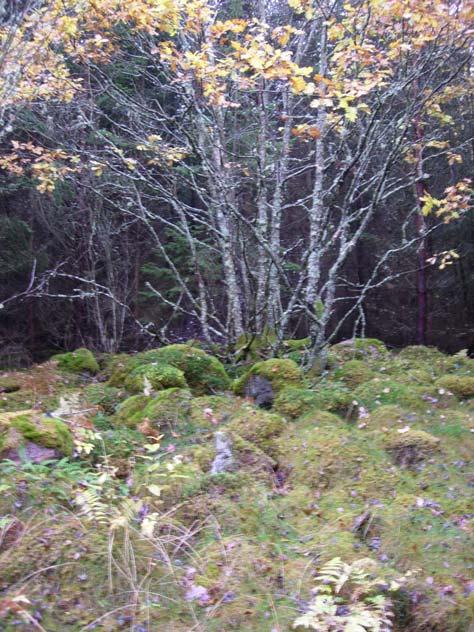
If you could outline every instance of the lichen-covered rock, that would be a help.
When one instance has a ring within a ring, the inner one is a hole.
[[[301,370],[295,362],[289,359],[272,359],[256,363],[249,369],[238,379],[234,383],[234,392],[241,395],[245,394],[248,385],[252,378],[258,377],[268,382],[272,390],[275,395],[286,386],[302,384],[302,374]]]
[[[209,355],[199,348],[183,344],[175,344],[149,351],[139,355],[139,360],[145,363],[155,362],[172,366],[182,371],[189,387],[195,395],[211,394],[226,390],[231,385],[223,364],[216,358]]]
[[[439,449],[440,440],[432,435],[424,431],[413,430],[409,430],[403,433],[398,433],[387,438],[385,445],[386,450],[393,455],[396,463],[403,467],[411,467],[422,461],[428,456]]]
[[[173,366],[157,363],[152,363],[139,366],[136,368],[125,378],[124,385],[127,390],[133,393],[139,393],[147,390],[152,391],[157,391],[175,387],[182,388],[186,388],[187,386],[183,371]]]
[[[122,402],[119,406],[113,418],[113,423],[118,426],[125,426],[131,428],[135,428],[144,420],[144,411],[146,407],[151,401],[151,397],[143,395],[133,395]]]
[[[74,351],[61,354],[57,354],[52,357],[52,359],[58,362],[59,369],[75,373],[79,373],[86,372],[92,374],[98,373],[100,369],[97,361],[91,351],[85,348],[80,348]]]
[[[284,418],[277,414],[257,409],[250,405],[246,405],[241,408],[231,419],[227,427],[230,430],[256,446],[271,455],[272,451],[273,439],[282,432],[286,424]]]
[[[22,447],[29,447],[31,454],[36,454],[29,444],[33,444],[50,450],[47,456],[43,454],[41,459],[38,451],[36,460],[44,460],[44,458],[52,458],[59,455],[68,456],[72,454],[74,446],[72,433],[63,421],[45,416],[35,411],[20,411],[0,414],[0,457],[15,460],[15,456]]]
[[[335,378],[342,381],[350,388],[355,388],[375,377],[374,373],[367,365],[367,364],[360,360],[349,360],[335,371]]]
[[[230,436],[224,432],[219,431],[214,434],[215,442],[215,456],[212,463],[210,471],[211,475],[215,475],[231,471],[235,468],[235,460],[232,451],[232,440]]]
[[[435,381],[435,386],[439,389],[445,389],[462,399],[466,399],[474,397],[474,377],[469,376],[451,375],[446,375]]]
[[[346,340],[331,346],[330,351],[331,355],[336,357],[340,361],[347,361],[352,359],[365,360],[379,360],[388,357],[388,351],[383,342],[377,339],[369,338],[357,338]]]

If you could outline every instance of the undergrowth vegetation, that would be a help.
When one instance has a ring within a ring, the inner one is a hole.
[[[472,572],[472,474],[474,361],[461,354],[449,357],[432,348],[410,347],[394,355],[378,340],[338,344],[329,350],[327,366],[320,372],[303,372],[306,345],[283,345],[282,358],[235,366],[227,373],[219,359],[192,345],[175,345],[139,354],[95,358],[90,352],[65,354],[28,370],[0,375],[0,575],[0,629],[4,632],[114,631],[150,632],[227,631],[272,632],[288,630],[355,631],[468,632],[474,611]],[[271,388],[275,397],[271,407],[259,408],[244,390],[252,375]]]

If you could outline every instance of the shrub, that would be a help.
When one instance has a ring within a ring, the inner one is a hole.
[[[315,595],[309,605],[308,611],[296,619],[293,625],[293,629],[310,629],[328,632],[338,632],[342,630],[357,632],[379,632],[383,630],[387,632],[392,629],[392,604],[390,599],[380,592],[380,586],[384,584],[384,580],[373,576],[373,572],[377,565],[375,561],[367,558],[347,564],[337,557],[331,560],[322,566],[316,579]]]
[[[99,372],[99,365],[91,351],[85,348],[80,348],[72,352],[54,355],[52,359],[58,362],[59,369],[76,373],[89,372],[87,373],[95,374]]]

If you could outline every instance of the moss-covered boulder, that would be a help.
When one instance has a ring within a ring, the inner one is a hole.
[[[281,435],[275,440],[275,457],[283,471],[287,472],[290,485],[304,485],[313,488],[325,488],[344,483],[359,476],[363,468],[367,466],[367,456],[362,448],[344,428],[342,420],[327,411],[321,411],[304,416],[304,422],[289,425]],[[340,458],[340,454],[344,454],[344,458]]]
[[[388,357],[389,353],[383,342],[374,338],[356,338],[354,339],[346,340],[331,346],[330,351],[331,356],[336,358],[340,361],[344,362],[352,359],[365,360],[379,360]]]
[[[131,428],[135,428],[143,421],[144,417],[143,413],[146,407],[151,402],[151,397],[143,395],[134,395],[124,400],[119,406],[113,418],[113,424],[119,426],[125,426]]]
[[[336,379],[340,380],[345,383],[348,387],[353,389],[375,377],[375,373],[368,367],[366,363],[361,360],[349,360],[336,370],[334,376],[335,374]]]
[[[32,456],[36,452],[29,444],[33,444],[50,450],[51,452],[41,455],[46,458],[52,458],[56,455],[68,456],[72,455],[74,447],[73,436],[67,425],[61,420],[48,417],[35,411],[20,411],[0,414],[0,458],[9,458],[14,460],[19,450],[24,449],[28,459],[28,450]],[[43,460],[41,457],[34,460]],[[38,451],[37,457],[41,456]]]
[[[474,377],[459,375],[446,375],[435,381],[435,386],[439,389],[444,389],[452,393],[461,399],[466,399],[474,397]]]
[[[232,471],[236,473],[250,477],[250,481],[260,480],[270,483],[273,478],[276,462],[253,442],[245,439],[233,431],[226,429],[225,434],[229,441],[232,458]],[[209,477],[198,481],[190,482],[188,492],[201,490],[208,485],[220,485],[224,482],[220,475],[210,473],[216,456],[216,447],[215,436],[201,445],[193,446],[188,452],[186,458],[191,458],[199,467],[202,472]]]
[[[155,363],[168,365],[176,368],[183,372],[187,384],[195,395],[211,394],[223,391],[230,387],[230,381],[223,365],[219,360],[200,349],[186,344],[176,344],[149,351],[138,355],[139,361],[145,363]]]
[[[383,405],[376,408],[370,415],[370,425],[374,430],[387,428],[387,429],[399,426],[402,424],[406,425],[406,423],[411,422],[417,419],[417,415],[411,412],[405,410],[399,406],[393,404],[389,405]]]
[[[17,378],[10,376],[4,376],[0,378],[0,393],[12,393],[16,392],[21,389],[21,384]]]
[[[269,383],[274,394],[276,394],[285,387],[291,385],[297,385],[302,383],[302,374],[301,370],[293,360],[287,359],[272,359],[256,363],[234,382],[233,391],[240,395],[244,395],[247,387],[253,378],[261,378]]]
[[[152,363],[139,366],[131,371],[124,380],[124,385],[127,390],[133,393],[140,393],[147,389],[157,391],[175,387],[180,388],[186,388],[187,386],[183,371],[173,366],[157,363]]]
[[[275,400],[274,407],[275,410],[286,417],[295,418],[300,416],[313,409],[331,411],[337,414],[345,415],[352,406],[353,397],[351,391],[343,382],[322,381],[312,389],[297,388],[291,386],[283,389]]]
[[[420,386],[403,384],[390,379],[391,378],[380,377],[382,378],[375,378],[361,385],[354,390],[353,395],[355,401],[369,410],[373,410],[379,406],[386,405],[399,405],[409,410],[425,409],[427,405],[425,398],[427,390]]]
[[[302,415],[312,409],[317,409],[320,403],[320,398],[314,390],[294,387],[289,386],[283,389],[276,398],[273,407],[275,411],[285,417],[296,418]]]
[[[397,358],[401,360],[405,360],[412,363],[426,362],[431,364],[444,361],[447,357],[435,347],[432,347],[420,345],[412,345],[404,348],[397,354]]]
[[[124,387],[125,381],[132,371],[140,365],[140,357],[123,354],[118,354],[108,360],[104,373],[109,376],[108,384],[109,386],[119,388]]]
[[[245,405],[232,417],[227,427],[228,429],[265,452],[271,455],[273,451],[273,439],[282,432],[285,427],[286,423],[284,418],[277,414],[261,410],[250,405]]]
[[[392,454],[396,463],[403,467],[410,467],[414,466],[439,449],[440,439],[424,431],[408,429],[405,433],[403,428],[395,434],[388,437],[385,443],[385,449]]]
[[[162,431],[177,432],[182,432],[185,427],[190,425],[190,421],[192,394],[189,390],[178,388],[171,388],[159,392],[147,405],[142,412],[142,418],[148,422],[152,428]]]
[[[244,403],[242,399],[224,396],[212,395],[197,397],[191,400],[190,422],[193,428],[197,431],[205,429],[210,430],[215,429],[220,425],[227,422],[230,418]]]
[[[61,354],[57,354],[52,357],[58,364],[59,369],[75,373],[81,373],[86,372],[91,374],[95,374],[99,372],[100,368],[98,363],[91,351],[85,348],[80,348],[74,351]]]

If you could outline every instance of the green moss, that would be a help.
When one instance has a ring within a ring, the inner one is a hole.
[[[410,410],[414,410],[426,408],[426,403],[423,398],[426,392],[422,387],[403,384],[384,377],[385,378],[375,378],[359,386],[353,393],[354,400],[371,411],[378,406],[392,404],[401,406]]]
[[[440,444],[440,440],[427,432],[419,430],[409,430],[401,434],[397,433],[386,438],[385,443],[386,450],[394,454],[396,462],[401,465],[413,465],[422,460],[428,455],[438,450]]]
[[[126,426],[134,429],[144,418],[144,411],[147,405],[151,401],[150,397],[143,395],[134,395],[123,401],[119,406],[113,418],[113,423],[118,426]]]
[[[285,417],[296,418],[302,415],[312,409],[318,408],[321,401],[320,396],[315,391],[308,389],[293,387],[285,387],[279,394],[275,400],[273,408],[277,412]]]
[[[205,429],[209,430],[214,429],[219,425],[229,420],[232,414],[236,412],[243,404],[243,400],[224,396],[211,395],[194,398],[191,402],[190,422],[195,430]]]
[[[171,431],[182,430],[183,426],[188,425],[190,420],[192,394],[188,389],[171,388],[159,392],[147,405],[143,411],[143,418],[148,420],[155,427],[159,429],[167,429]]]
[[[324,423],[326,419],[322,418],[322,423],[309,424],[306,415],[304,427],[299,422],[288,427],[275,442],[276,447],[275,456],[281,467],[289,472],[289,480],[292,485],[306,485],[316,489],[328,489],[342,483],[347,485],[347,481],[358,479],[365,468],[374,468],[374,464],[379,463],[377,459],[372,459],[357,436],[343,429],[342,423],[338,418],[330,425]]]
[[[435,382],[435,386],[439,389],[445,389],[462,399],[466,399],[474,397],[474,377],[469,376],[447,375],[442,377]]]
[[[123,387],[128,376],[132,371],[140,365],[140,359],[136,356],[129,356],[124,354],[120,354],[109,360],[106,372],[110,375],[108,382],[108,385],[114,387]]]
[[[154,363],[139,366],[133,370],[125,377],[124,385],[127,390],[134,393],[141,393],[148,384],[152,389],[156,391],[174,387],[186,388],[187,386],[183,371],[175,367],[169,365]]]
[[[73,453],[74,444],[72,435],[67,425],[63,422],[59,420],[42,416],[30,415],[25,414],[11,417],[9,422],[10,426],[16,430],[26,439],[32,442],[45,447],[55,449],[64,455],[69,456]]]
[[[295,362],[289,359],[271,359],[254,364],[244,375],[234,382],[234,392],[238,394],[244,394],[245,388],[251,377],[256,376],[264,378],[270,382],[274,393],[277,393],[285,387],[291,385],[296,385],[302,383],[302,374],[301,370]]]
[[[307,338],[288,340],[283,341],[283,346],[291,351],[302,351],[308,348],[311,342],[310,337],[305,337]]]
[[[334,428],[336,432],[340,433],[342,426],[341,427],[342,419],[335,414],[324,410],[311,410],[298,421],[298,427],[301,429],[309,427],[320,426],[331,428]]]
[[[282,414],[290,416],[297,416],[303,414],[312,408],[320,410],[326,410],[331,411],[337,414],[345,415],[352,406],[353,396],[350,389],[342,382],[334,382],[327,380],[322,380],[312,390],[291,388],[285,388],[277,398],[275,405],[276,409]]]
[[[446,358],[444,364],[445,371],[448,373],[455,373],[459,375],[465,375],[469,376],[474,377],[474,358],[469,358],[464,354],[460,353]]]
[[[158,349],[139,354],[140,361],[147,363],[156,362],[169,365],[182,371],[187,383],[195,395],[200,395],[222,391],[230,387],[230,381],[221,362],[216,358],[195,347],[182,344],[174,344]]]
[[[375,377],[374,373],[362,360],[350,360],[335,371],[335,378],[345,383],[348,387],[353,389]]]
[[[399,353],[397,358],[411,362],[417,362],[436,363],[443,360],[447,357],[435,347],[431,347],[419,345],[409,346],[403,348]]]
[[[383,342],[377,339],[367,338],[362,339],[358,338],[344,341],[331,346],[330,350],[330,354],[338,359],[338,361],[347,361],[353,359],[370,361],[382,359],[388,357],[388,351]]]
[[[124,391],[114,387],[109,386],[106,384],[98,383],[88,385],[84,390],[85,399],[92,405],[100,406],[106,414],[113,414],[119,404],[124,398]]]
[[[383,405],[376,408],[370,415],[370,424],[373,429],[389,428],[394,427],[403,423],[405,424],[409,421],[413,421],[414,414],[404,410],[404,409],[396,405]]]
[[[271,353],[277,342],[277,337],[274,331],[267,328],[259,335],[249,333],[245,333],[239,336],[235,344],[235,357],[239,362],[248,360],[255,361],[261,358],[268,357]]]
[[[100,369],[97,361],[91,351],[85,348],[80,348],[74,351],[61,354],[53,355],[52,359],[58,362],[59,369],[76,373],[87,372],[93,374],[98,373]]]
[[[4,377],[0,377],[0,393],[11,393],[19,391],[21,387],[21,385],[19,381],[13,377],[9,376]]]
[[[234,432],[244,439],[250,442],[265,452],[272,453],[273,439],[285,428],[285,422],[284,418],[277,414],[267,412],[249,405],[241,407],[243,408],[233,416],[227,427],[230,430]]]

